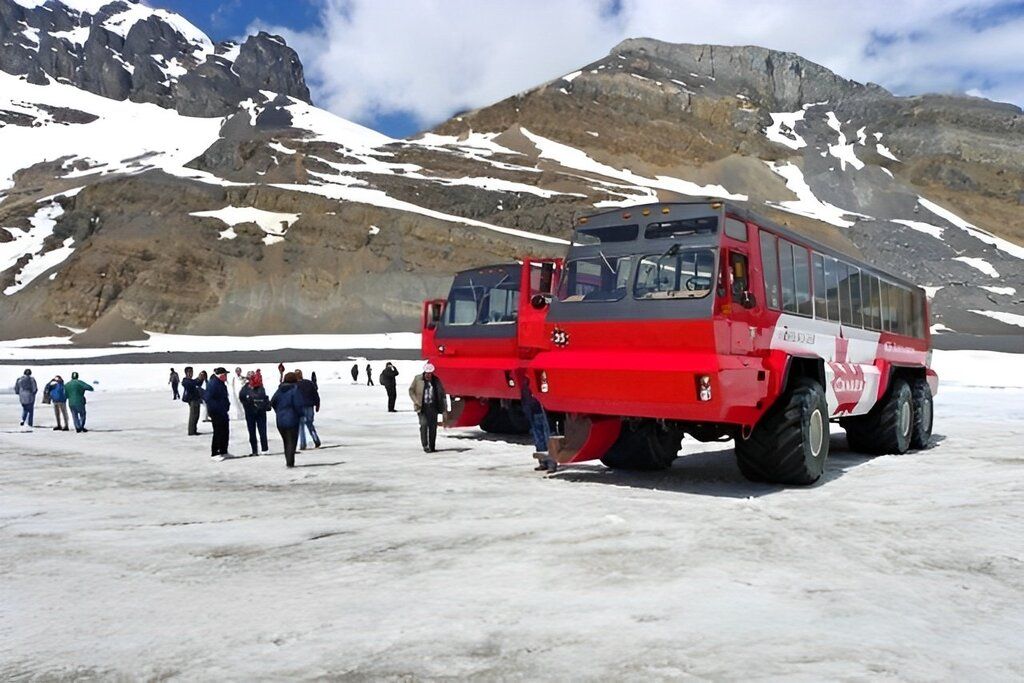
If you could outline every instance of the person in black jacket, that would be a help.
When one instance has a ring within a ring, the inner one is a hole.
[[[203,390],[201,381],[193,378],[194,367],[189,366],[184,369],[185,378],[182,382],[182,391],[181,400],[189,406],[188,431],[188,435],[199,435],[197,428],[200,414],[200,409],[202,402]]]
[[[421,444],[425,452],[431,453],[436,451],[436,435],[439,416],[447,417],[447,400],[443,386],[439,378],[434,374],[435,368],[429,361],[424,367],[422,374],[416,375],[409,389],[409,394],[418,415],[420,427]]]
[[[169,383],[172,388],[172,400],[177,400],[180,398],[179,391],[179,384],[180,380],[179,376],[173,368],[171,368],[169,378]]]
[[[287,468],[294,468],[295,454],[299,428],[299,416],[301,411],[300,400],[296,385],[297,380],[295,372],[284,373],[283,381],[271,399],[271,403],[276,415],[276,423],[283,442]]]
[[[359,369],[358,364],[354,364],[351,369],[351,374],[354,382],[358,382]]]
[[[297,381],[296,389],[302,410],[300,415],[299,432],[299,450],[305,450],[307,446],[306,434],[307,430],[316,448],[321,448],[321,441],[314,425],[315,413],[320,411],[320,398],[316,384],[308,379],[304,379],[301,370],[296,370],[295,374]]]
[[[269,399],[263,386],[261,374],[251,371],[247,373],[245,386],[240,390],[239,399],[244,411],[251,448],[251,455],[257,455],[257,431],[262,452],[268,452],[267,427],[267,413],[271,408]]]
[[[385,367],[380,376],[380,382],[387,392],[388,402],[388,412],[396,412],[395,405],[397,397],[396,380],[399,372],[391,362],[387,362]]]
[[[211,444],[211,457],[219,457],[228,456],[230,401],[226,384],[228,372],[224,367],[217,367],[208,381],[205,393],[205,401],[213,429],[213,434]]]
[[[372,375],[372,367],[370,363],[367,363],[366,367],[367,381],[367,386],[374,386]]]

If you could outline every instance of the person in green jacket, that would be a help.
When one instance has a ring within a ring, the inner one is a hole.
[[[85,426],[86,418],[86,403],[85,392],[94,390],[92,386],[85,382],[80,380],[78,372],[73,372],[71,381],[65,384],[65,391],[67,398],[67,404],[70,409],[77,433],[84,433],[88,431]]]

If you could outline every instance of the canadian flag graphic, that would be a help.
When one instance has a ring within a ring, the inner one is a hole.
[[[849,340],[845,339],[841,332],[836,338],[835,360],[829,364],[834,373],[832,387],[837,398],[838,406],[834,414],[839,415],[852,412],[863,394],[865,387],[865,378],[863,369],[860,365],[847,362],[848,354]]]

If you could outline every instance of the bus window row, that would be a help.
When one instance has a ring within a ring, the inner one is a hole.
[[[886,280],[839,259],[818,253],[761,229],[760,241],[766,303],[768,308],[870,330],[923,338],[925,325],[925,306],[921,292]]]

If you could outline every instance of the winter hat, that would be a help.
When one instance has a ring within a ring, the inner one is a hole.
[[[73,372],[71,373],[71,377],[73,380],[77,380],[79,377],[79,373],[77,372]]]
[[[25,369],[24,374],[26,376],[30,376],[32,373],[30,369]]]
[[[433,364],[428,362],[424,365],[423,370],[424,373],[432,373],[436,370]]]
[[[227,370],[223,367],[218,367],[214,369],[213,374],[217,375],[226,374],[227,374]]]

